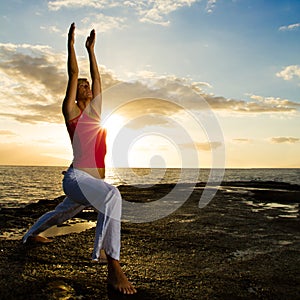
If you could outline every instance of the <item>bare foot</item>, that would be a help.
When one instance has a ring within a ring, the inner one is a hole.
[[[122,270],[119,261],[113,259],[108,256],[108,276],[107,280],[108,284],[114,288],[116,290],[123,294],[134,294],[137,292],[133,285],[129,282],[126,276]]]
[[[42,243],[44,244],[53,242],[53,240],[51,239],[47,239],[49,238],[39,235],[35,236],[32,236],[28,237],[27,242],[28,243]]]

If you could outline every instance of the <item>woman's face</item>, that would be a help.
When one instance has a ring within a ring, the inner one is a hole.
[[[77,86],[77,94],[76,96],[77,100],[91,100],[93,96],[92,93],[89,82],[87,81],[80,81]]]

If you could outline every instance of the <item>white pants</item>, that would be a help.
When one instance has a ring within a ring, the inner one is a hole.
[[[97,223],[95,237],[94,248],[92,258],[94,260],[98,260],[100,255],[100,250],[103,249],[112,259],[120,260],[120,229],[121,209],[122,201],[120,193],[117,188],[105,182],[101,179],[96,178],[83,171],[70,167],[66,173],[63,180],[63,188],[67,196],[53,211],[48,212],[39,218],[36,222],[23,237],[24,244],[30,236],[35,236],[44,231],[52,226],[61,224],[74,216],[85,208],[92,205],[98,212]]]

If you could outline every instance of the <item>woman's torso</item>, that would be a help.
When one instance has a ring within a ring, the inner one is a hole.
[[[105,161],[104,161],[106,153],[106,131],[100,124],[100,119],[91,118],[86,112],[81,111],[78,116],[66,122],[67,127],[72,144],[73,152],[73,167],[81,170],[86,172],[91,175],[97,178],[105,178]]]

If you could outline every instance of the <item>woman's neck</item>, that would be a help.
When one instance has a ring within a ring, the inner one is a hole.
[[[81,111],[84,111],[87,106],[88,106],[90,102],[89,100],[83,101],[84,100],[79,100],[78,102],[77,100],[77,105]]]

